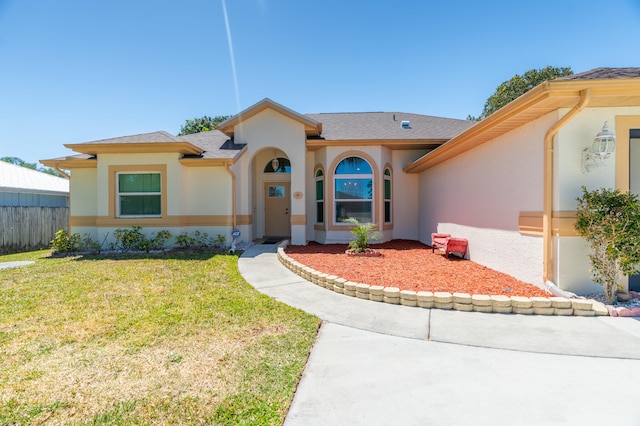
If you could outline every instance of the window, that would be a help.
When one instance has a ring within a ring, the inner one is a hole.
[[[373,222],[373,175],[372,168],[366,160],[358,157],[347,157],[338,164],[335,170],[334,182],[335,200],[335,220],[337,224],[345,221],[349,218],[355,218],[362,222]]]
[[[117,173],[117,216],[129,216],[160,217],[162,213],[161,208],[161,173]]]
[[[316,191],[316,223],[324,223],[324,176],[322,170],[317,170],[315,175]]]
[[[285,158],[278,157],[278,167],[274,170],[272,159],[267,163],[264,168],[264,173],[291,173],[291,165],[289,159]]]
[[[392,221],[391,208],[392,210],[392,187],[391,172],[389,168],[384,169],[384,223],[391,223]]]

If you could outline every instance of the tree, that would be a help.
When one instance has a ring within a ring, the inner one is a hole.
[[[618,190],[610,190],[605,188],[589,191],[583,186],[583,195],[578,200],[577,218],[575,228],[579,235],[583,236],[590,245],[592,250],[591,259],[593,280],[603,286],[605,295],[610,303],[615,300],[617,290],[621,288],[620,281],[623,275],[628,275],[638,271],[640,264],[640,202],[636,195]]]
[[[214,117],[204,116],[188,120],[190,119],[185,120],[185,124],[181,126],[178,136],[183,136],[188,134],[192,134],[202,132],[210,131],[216,129],[217,125],[231,117],[232,116],[218,116]]]
[[[51,168],[47,167],[40,167],[35,163],[28,163],[21,159],[17,157],[2,157],[0,160],[8,163],[27,168],[58,177],[67,178],[55,170]]]
[[[487,117],[525,93],[537,86],[542,82],[554,80],[560,77],[572,75],[574,74],[570,67],[556,67],[546,66],[545,68],[528,70],[522,75],[517,75],[499,85],[494,93],[487,100],[480,116],[476,117],[469,115],[466,120],[479,121]]]

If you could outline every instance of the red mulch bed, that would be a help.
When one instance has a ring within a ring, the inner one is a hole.
[[[451,255],[446,259],[442,251],[432,252],[430,247],[415,241],[395,240],[385,243],[370,246],[383,254],[381,257],[361,257],[347,256],[344,251],[349,247],[344,244],[322,245],[314,242],[306,246],[288,246],[286,252],[290,257],[318,271],[342,277],[350,281],[372,285],[381,285],[387,287],[397,287],[404,290],[478,294],[491,295],[523,296],[530,297],[536,296],[549,297],[548,293],[537,287],[468,260],[461,259]]]

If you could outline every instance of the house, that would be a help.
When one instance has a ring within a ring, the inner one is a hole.
[[[58,229],[68,229],[69,182],[68,180],[27,168],[0,161],[0,253],[8,253],[47,247]]]
[[[344,222],[349,216],[377,223],[385,241],[397,238],[418,239],[417,193],[418,175],[403,173],[403,167],[473,125],[469,121],[403,113],[383,113],[301,114],[269,99],[264,99],[219,125],[217,130],[183,136],[174,136],[164,131],[65,145],[80,154],[42,161],[44,165],[71,170],[71,232],[89,235],[100,242],[118,228],[140,226],[150,233],[166,228],[174,235],[197,230],[213,235],[222,234],[230,240],[231,230],[238,229],[244,242],[266,237],[290,237],[293,244],[345,242],[350,240],[350,224]]]
[[[407,166],[404,172],[419,175],[419,240],[427,242],[430,232],[438,231],[464,237],[469,240],[469,257],[475,261],[535,285],[550,281],[562,288],[582,295],[602,290],[591,280],[588,245],[574,231],[577,202],[583,185],[590,190],[602,187],[615,188],[640,194],[640,68],[600,68],[541,84],[479,123]],[[605,122],[616,140],[615,151],[608,157],[592,153],[594,137],[601,132]],[[639,276],[631,276],[628,285],[630,289],[639,289]]]
[[[640,125],[640,69],[598,69],[540,85],[476,125],[470,121],[394,112],[301,114],[266,98],[220,124],[217,131],[177,137],[164,131],[65,145],[80,154],[42,161],[47,166],[71,170],[71,231],[88,234],[98,241],[118,228],[139,225],[149,232],[167,228],[175,235],[196,230],[228,236],[236,228],[245,242],[265,237],[290,237],[293,244],[347,242],[350,238],[348,216],[376,223],[383,240],[410,239],[430,243],[431,232],[446,232],[469,240],[468,256],[475,261],[539,286],[549,280],[570,291],[587,292],[597,289],[590,280],[586,244],[573,233],[572,223],[581,186],[635,188],[640,184],[628,160],[640,162],[630,148]],[[603,162],[584,152],[606,121],[617,138],[616,152]]]

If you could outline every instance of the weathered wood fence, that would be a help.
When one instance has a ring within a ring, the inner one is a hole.
[[[68,207],[28,207],[0,206],[0,254],[12,253],[38,249],[47,248],[58,230],[63,229],[68,231]]]

